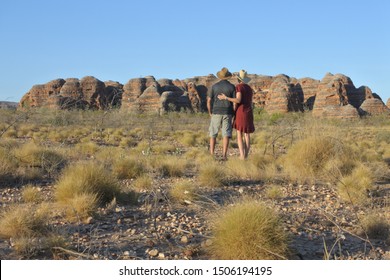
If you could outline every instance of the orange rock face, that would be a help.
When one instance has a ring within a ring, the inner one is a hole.
[[[361,111],[365,112],[364,113],[364,114],[371,115],[390,114],[390,109],[384,104],[382,100],[375,98],[369,98],[364,101],[360,107]]]
[[[157,80],[152,76],[131,79],[124,85],[117,82],[109,81],[105,83],[91,76],[84,77],[80,80],[75,78],[54,80],[42,85],[35,85],[23,97],[19,103],[19,107],[44,107],[57,109],[80,108],[87,109],[91,108],[98,109],[104,109],[120,106],[121,110],[128,110],[136,112],[162,112],[168,110],[188,110],[198,112],[207,111],[206,102],[208,89],[219,80],[215,75],[210,74],[206,76],[199,76],[182,80],[161,79]],[[372,115],[386,113],[388,108],[383,103],[378,95],[374,93],[366,86],[356,88],[350,78],[344,75],[327,73],[322,80],[316,80],[308,77],[299,79],[293,78],[286,75],[268,76],[252,74],[248,75],[251,79],[249,83],[254,92],[253,100],[255,107],[262,108],[271,113],[280,113],[312,111],[313,116],[320,117],[355,118],[362,114]],[[237,84],[239,80],[234,76],[229,79],[232,84]]]
[[[70,78],[65,80],[61,79],[54,80],[42,85],[36,85],[31,88],[29,92],[24,95],[19,103],[19,107],[25,108],[38,107],[57,109],[70,109],[74,108],[87,109],[104,109],[109,107],[113,104],[120,104],[120,100],[122,93],[122,85],[115,82],[111,82],[107,85],[101,81],[91,76],[87,76],[80,80],[76,78]]]

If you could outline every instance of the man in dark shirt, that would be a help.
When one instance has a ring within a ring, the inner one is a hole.
[[[217,74],[217,76],[220,80],[211,87],[208,92],[207,101],[207,105],[208,111],[211,117],[210,125],[209,129],[210,141],[210,151],[211,155],[214,155],[215,146],[216,142],[216,138],[218,134],[219,129],[221,129],[223,140],[223,158],[226,159],[227,155],[229,140],[232,136],[232,118],[234,114],[233,103],[226,100],[220,100],[216,97],[223,92],[227,97],[235,98],[235,86],[226,80],[232,76],[232,75],[227,68],[223,67]]]

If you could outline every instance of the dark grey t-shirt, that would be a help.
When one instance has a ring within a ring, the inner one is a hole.
[[[237,97],[236,96],[235,86],[228,81],[226,80],[221,80],[213,85],[209,90],[208,93],[208,97],[211,98],[212,112],[212,114],[216,114],[223,115],[227,114],[232,115],[234,114],[233,105],[233,103],[229,101],[225,100],[220,100],[216,97],[221,93],[223,93],[228,97],[233,98]]]

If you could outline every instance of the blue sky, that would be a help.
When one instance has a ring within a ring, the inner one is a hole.
[[[320,80],[327,72],[344,74],[352,78],[356,87],[367,85],[386,102],[390,95],[390,1],[384,0],[357,1],[341,0],[314,1],[304,0],[253,1],[207,0],[188,1],[178,0],[150,1],[112,0],[108,1],[40,0],[29,1],[15,0],[0,0],[0,100],[17,101],[35,84],[41,84],[57,78],[81,78],[90,74],[103,81],[112,80],[125,83],[131,78],[153,75],[157,78],[186,78],[218,72],[224,65],[234,72],[244,68],[250,73],[269,75],[286,74],[295,78],[310,77]]]

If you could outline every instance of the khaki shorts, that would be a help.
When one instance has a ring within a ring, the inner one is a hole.
[[[219,129],[221,129],[222,135],[223,137],[227,137],[231,138],[232,136],[232,115],[224,115],[212,114],[210,123],[209,132],[209,136],[212,138],[216,138],[218,134]]]

